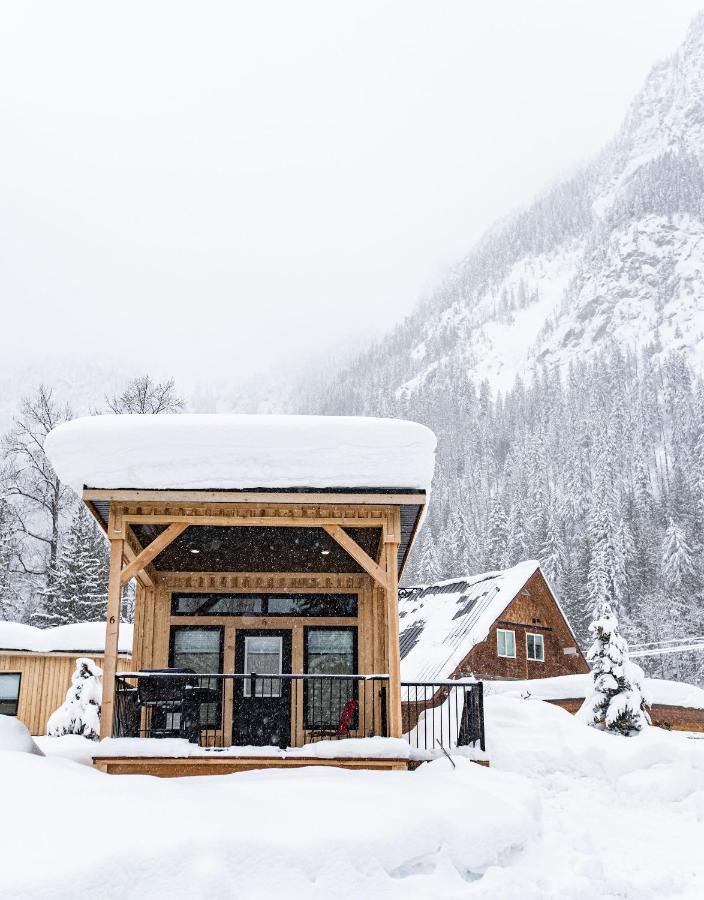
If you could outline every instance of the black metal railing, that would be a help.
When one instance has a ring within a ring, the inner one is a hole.
[[[205,747],[254,746],[299,747],[307,743],[330,739],[388,736],[388,675],[312,675],[198,674],[182,671],[154,670],[145,672],[119,674],[116,678],[113,734],[117,737],[184,738]]]
[[[479,682],[467,682],[447,680],[438,682],[403,682],[401,686],[403,731],[411,746],[418,750],[434,751],[440,748],[448,749],[479,744],[482,752],[485,748],[484,709],[483,704],[483,684]]]
[[[117,737],[182,738],[205,747],[253,746],[296,747],[321,740],[389,736],[388,701],[389,675],[311,675],[197,674],[181,670],[153,670],[136,673],[124,673],[116,676],[113,734]],[[405,682],[401,684],[402,734],[415,750],[435,752],[479,743],[485,749],[482,682],[443,681],[439,682]]]

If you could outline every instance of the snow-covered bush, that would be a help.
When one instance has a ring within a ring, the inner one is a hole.
[[[49,718],[47,732],[49,736],[58,737],[69,734],[80,735],[98,741],[100,732],[100,712],[102,699],[101,670],[91,658],[77,658],[76,669],[72,677],[72,683],[67,693],[64,703]]]
[[[596,619],[589,627],[594,641],[587,655],[593,673],[593,691],[585,700],[578,714],[581,719],[591,725],[627,736],[640,732],[649,721],[646,709],[648,703],[643,690],[644,673],[640,667],[629,660],[627,643],[620,633],[617,619],[610,605],[604,602]]]

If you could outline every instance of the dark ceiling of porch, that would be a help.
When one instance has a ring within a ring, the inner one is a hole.
[[[219,572],[255,572],[360,573],[364,571],[335,540],[319,527],[191,526],[163,550],[153,563],[155,569],[163,571]],[[368,527],[344,529],[373,559],[377,558],[382,529]],[[146,547],[166,526],[133,525],[133,530],[142,547]]]

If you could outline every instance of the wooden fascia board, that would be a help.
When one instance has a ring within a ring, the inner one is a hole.
[[[272,491],[268,492],[242,491],[217,491],[100,489],[84,488],[82,497],[86,503],[93,500],[132,502],[205,503],[236,503],[274,504],[289,503],[295,505],[318,504],[341,505],[403,505],[412,504],[424,506],[426,502],[426,492],[412,493],[391,493],[368,491],[364,493],[333,492],[329,493]]]

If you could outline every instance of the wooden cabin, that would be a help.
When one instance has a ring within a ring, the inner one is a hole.
[[[399,599],[401,668],[403,683],[403,713],[404,731],[416,730],[417,718],[425,709],[451,705],[448,683],[464,678],[514,680],[590,672],[567,619],[536,561],[525,561],[509,569],[401,589]],[[426,684],[445,681],[445,685],[430,695]]]
[[[450,679],[471,675],[488,679],[517,679],[536,678],[589,672],[589,668],[567,619],[536,561],[526,561],[508,569],[426,585],[401,589],[399,598],[401,667],[404,681]]]
[[[398,601],[398,584],[423,512],[434,465],[435,437],[427,428],[412,422],[341,417],[162,415],[89,417],[61,425],[47,438],[46,451],[60,478],[74,487],[105,531],[111,546],[101,737],[96,763],[103,771],[184,774],[320,762],[376,768],[406,768],[407,754],[402,739]],[[132,675],[117,675],[120,590],[132,577],[137,580]],[[129,738],[143,738],[138,754]],[[346,738],[377,738],[364,745]]]
[[[23,722],[33,735],[45,735],[49,716],[64,702],[78,658],[90,657],[102,668],[104,663],[105,626],[100,623],[79,623],[44,629],[40,629],[21,623],[2,621],[0,625],[0,714],[15,716]],[[132,625],[121,626],[116,666],[118,671],[131,671]]]

